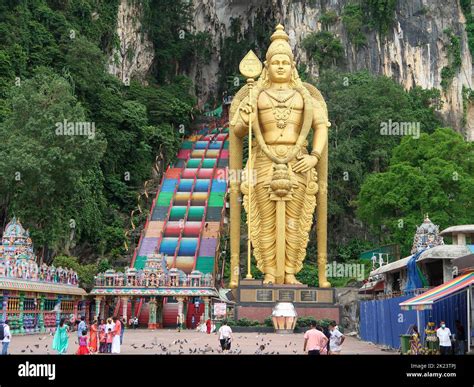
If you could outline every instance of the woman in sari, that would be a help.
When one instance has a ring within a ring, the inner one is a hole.
[[[120,320],[116,317],[114,317],[113,320],[115,324],[114,328],[113,329],[113,335],[112,348],[111,352],[114,353],[120,353],[120,342],[121,328],[121,324]]]
[[[90,328],[90,337],[89,344],[90,352],[92,353],[96,353],[98,349],[98,323],[97,319],[94,319],[93,323]]]
[[[57,351],[59,355],[60,354],[64,354],[67,352],[68,346],[68,328],[66,324],[65,325],[65,320],[63,317],[60,321],[59,327],[56,330],[53,341],[52,348],[52,349]]]

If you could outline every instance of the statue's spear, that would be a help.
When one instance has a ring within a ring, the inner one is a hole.
[[[247,268],[247,272],[246,279],[252,279],[251,268],[251,190],[253,182],[252,173],[252,122],[253,120],[251,111],[249,114],[248,156],[247,169],[248,193],[248,211],[247,215],[248,231],[248,245]],[[248,95],[248,101],[252,104],[252,93],[254,81],[262,72],[262,64],[258,58],[252,50],[250,50],[241,61],[239,65],[240,73],[247,79]]]

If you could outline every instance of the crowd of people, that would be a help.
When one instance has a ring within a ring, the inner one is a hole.
[[[441,320],[439,326],[434,332],[439,344],[439,353],[442,355],[450,355],[454,354],[459,355],[464,355],[466,351],[466,331],[460,320],[455,320],[455,335],[453,335],[450,329],[446,325],[445,321]],[[410,343],[410,354],[416,355],[423,354],[422,339],[417,326],[415,324],[412,328]]]
[[[116,317],[100,320],[95,319],[91,325],[87,326],[84,316],[74,322],[62,318],[53,338],[52,349],[59,354],[66,354],[69,346],[70,332],[77,329],[77,340],[78,348],[75,354],[82,355],[100,353],[120,354],[126,322],[123,318]],[[345,338],[334,320],[326,327],[319,326],[315,321],[310,321],[310,328],[304,334],[303,351],[310,355],[340,355]],[[439,344],[439,351],[440,355],[453,354],[465,354],[466,331],[460,321],[456,320],[455,336],[442,320],[436,330],[436,337]],[[220,347],[223,353],[230,351],[234,338],[232,330],[227,321],[223,320],[222,324],[218,330],[217,335]],[[7,355],[12,336],[8,321],[0,321],[0,341],[2,345],[2,355]],[[422,354],[421,336],[416,325],[413,325],[410,343],[410,354]],[[207,334],[211,334],[213,325],[209,318],[203,325]],[[134,316],[129,320],[128,325],[135,330],[138,326],[138,318]]]
[[[332,321],[326,329],[316,323],[316,321],[310,321],[310,329],[305,332],[304,339],[303,351],[308,353],[308,355],[339,355],[342,349],[342,345],[346,337],[340,332],[336,322]]]
[[[77,336],[79,348],[76,352],[77,355],[82,355],[98,353],[120,353],[121,345],[123,341],[124,329],[124,321],[116,317],[100,320],[94,319],[93,323],[88,327],[83,316],[80,321],[77,327]],[[69,345],[69,333],[70,329],[65,319],[61,319],[59,326],[54,336],[52,348],[60,354],[66,353]]]

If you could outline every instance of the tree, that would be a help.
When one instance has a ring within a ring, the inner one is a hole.
[[[105,149],[106,144],[99,130],[81,135],[75,128],[71,133],[66,132],[71,124],[76,128],[91,124],[86,118],[83,108],[72,93],[71,85],[63,78],[44,68],[39,68],[32,79],[24,80],[20,86],[14,86],[8,90],[6,104],[10,108],[4,121],[0,123],[0,137],[3,145],[0,150],[0,193],[2,197],[8,198],[5,203],[9,213],[21,217],[32,230],[32,236],[38,246],[58,252],[67,247],[71,238],[78,240],[83,235],[91,236],[100,228],[102,211],[105,204],[101,188],[102,175],[99,166],[99,161]]]
[[[79,278],[79,286],[83,288],[87,291],[90,291],[94,286],[94,276],[98,273],[97,265],[93,264],[80,264],[77,257],[69,256],[63,256],[59,255],[54,258],[53,264],[56,268],[60,266],[64,268],[72,269],[78,274]]]
[[[332,232],[331,256],[340,255],[340,248],[354,239],[366,239],[366,230],[360,227],[356,228],[353,223],[355,218],[356,203],[360,188],[369,173],[385,171],[388,166],[393,148],[400,143],[402,136],[381,135],[381,124],[388,121],[399,122],[419,123],[421,133],[430,133],[441,123],[436,115],[439,104],[439,92],[435,90],[425,90],[415,88],[408,92],[390,78],[372,75],[367,72],[343,73],[327,70],[322,73],[316,84],[324,96],[328,106],[330,126],[329,131],[329,228]]]
[[[474,210],[474,144],[464,141],[461,135],[448,128],[441,128],[430,134],[422,134],[420,139],[406,138],[395,149],[387,171],[370,175],[363,184],[358,200],[358,216],[366,222],[383,243],[400,243],[403,253],[409,254],[415,227],[421,223],[424,214],[428,213],[432,221],[443,228],[453,225],[471,223]]]

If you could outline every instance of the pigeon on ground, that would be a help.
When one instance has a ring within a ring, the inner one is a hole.
[[[20,351],[23,353],[25,353],[27,351],[24,349]]]
[[[39,344],[35,344],[34,346],[38,349],[39,348]]]

